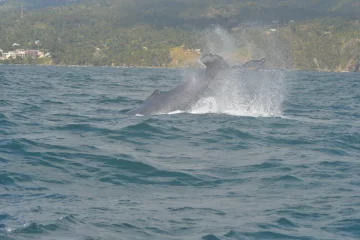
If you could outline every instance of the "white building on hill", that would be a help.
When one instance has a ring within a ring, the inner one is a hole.
[[[11,59],[9,58],[15,59],[18,57],[23,59],[26,58],[31,58],[35,59],[36,58],[40,58],[44,57],[45,54],[43,52],[36,50],[30,50],[18,49],[14,51],[10,51],[6,53],[2,52],[2,57],[5,59]]]

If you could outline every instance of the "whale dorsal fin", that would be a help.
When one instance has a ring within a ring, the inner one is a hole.
[[[144,101],[146,101],[159,95],[160,95],[160,91],[157,89]]]
[[[203,55],[200,59],[200,61],[206,66],[205,75],[207,79],[212,79],[221,71],[230,68],[230,66],[227,61],[220,56],[215,54],[210,53]]]

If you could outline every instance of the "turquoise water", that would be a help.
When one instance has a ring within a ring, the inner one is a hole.
[[[206,240],[221,239],[320,239],[360,239],[360,75],[348,73],[268,72],[241,72],[225,77],[213,94],[200,102],[189,111],[146,117],[128,117],[125,112],[139,105],[156,88],[166,90],[178,84],[193,73],[180,70],[2,66],[0,73],[0,239],[202,239]]]

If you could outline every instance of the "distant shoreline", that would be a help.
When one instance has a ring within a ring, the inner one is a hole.
[[[202,68],[200,67],[189,67],[185,66],[173,67],[168,67],[148,66],[113,66],[109,65],[105,66],[85,65],[74,65],[54,64],[28,64],[8,63],[1,63],[0,61],[0,65],[13,66],[39,66],[58,67],[92,67],[111,68],[122,68],[126,69],[128,68],[135,69],[133,68],[146,69],[175,69],[194,68]]]
[[[53,64],[14,64],[10,63],[4,64],[5,63],[0,63],[0,67],[1,65],[12,66],[32,66],[53,67],[63,67],[84,68],[110,68],[131,69],[181,69],[203,69],[203,67],[192,67],[186,66],[168,67],[148,66],[126,66],[128,67],[120,66],[104,66],[84,65],[73,65]],[[292,69],[288,69],[284,71],[291,71],[295,72],[302,71],[310,72],[329,73],[357,73],[359,72],[349,71],[340,70],[338,71],[324,71],[312,70]],[[277,70],[275,69],[267,69],[270,70]]]

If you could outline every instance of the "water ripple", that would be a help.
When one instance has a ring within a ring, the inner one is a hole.
[[[211,104],[198,106],[190,113],[144,117],[128,117],[125,112],[137,106],[156,89],[167,90],[180,83],[186,74],[180,70],[151,69],[91,68],[4,66],[0,67],[1,98],[0,103],[0,239],[14,240],[33,239],[201,239],[209,240],[249,239],[299,239],[304,240],[333,239],[360,239],[359,151],[360,147],[358,100],[358,75],[348,74],[293,72],[284,73],[244,72],[220,85],[217,99],[207,99]]]

